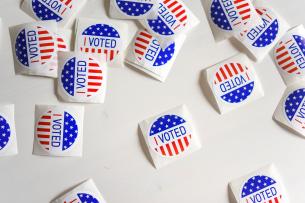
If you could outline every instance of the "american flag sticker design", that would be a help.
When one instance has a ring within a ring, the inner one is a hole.
[[[258,175],[250,178],[243,186],[241,194],[241,203],[281,203],[282,201],[282,195],[277,185],[277,182],[271,178],[267,176],[262,175]]]
[[[153,4],[152,0],[116,0],[116,3],[121,12],[128,16],[141,16],[147,13],[152,9],[154,4]]]
[[[220,66],[215,74],[213,82],[214,88],[216,95],[226,102],[231,103],[238,103],[242,102],[248,98],[251,94],[253,90],[255,85],[253,76],[249,70],[246,66],[239,63],[226,63]]]
[[[6,119],[2,116],[0,114],[0,151],[4,149],[7,145],[10,139],[11,133],[11,129],[9,124]]]
[[[92,195],[88,193],[84,192],[82,193],[78,193],[75,195],[73,195],[65,200],[64,203],[99,203],[98,199],[96,198]]]
[[[77,122],[72,115],[65,111],[59,112],[55,112],[50,110],[41,116],[36,125],[36,137],[38,142],[42,147],[44,149],[49,152],[63,152],[71,148],[76,141],[78,134],[78,127]]]
[[[287,34],[278,44],[275,49],[275,59],[276,63],[281,71],[285,72],[291,75],[301,75],[303,74],[303,70],[305,67],[305,41],[304,36],[302,36],[295,34]]]
[[[118,32],[115,28],[109,25],[105,24],[95,24],[85,29],[82,33],[81,38],[80,51],[87,53],[91,53],[96,54],[103,56],[106,61],[112,61],[119,53],[122,45],[122,41]]]
[[[69,48],[67,43],[65,39],[57,34],[56,33],[56,38],[58,51],[69,51]]]
[[[32,7],[35,15],[41,20],[55,20],[58,22],[63,20],[64,16],[72,10],[73,6],[73,0],[32,0]]]
[[[191,139],[192,139],[191,130],[186,120],[179,116],[175,115],[165,115],[158,118],[152,125],[150,129],[148,139],[150,147],[161,156],[169,157],[176,156],[182,153],[188,149],[190,145]]]
[[[56,40],[52,32],[47,29],[40,26],[30,26],[21,30],[17,36],[15,44],[15,52],[18,62],[23,66],[27,68],[35,67],[43,65],[47,63],[52,62],[52,58],[56,56],[57,51],[57,47]]]
[[[152,31],[160,35],[164,35],[166,36],[173,35],[179,31],[180,31],[187,25],[188,19],[188,15],[186,10],[183,4],[180,3],[179,0],[164,0],[159,3],[158,15],[158,19],[148,19],[147,22]]]
[[[231,31],[237,28],[239,29],[241,27],[248,23],[251,18],[252,13],[251,2],[250,0],[228,0],[224,1],[220,0],[212,0],[210,11],[211,18],[215,25],[216,25],[221,29],[229,31]]]
[[[61,84],[66,93],[71,96],[81,98],[88,98],[98,93],[103,85],[103,73],[102,69],[100,65],[97,61],[92,58],[88,57],[83,58],[77,57],[73,57],[68,59],[63,68],[61,74]]]
[[[252,46],[257,47],[265,47],[269,45],[274,41],[278,34],[279,30],[279,23],[273,12],[269,9],[261,8],[257,8],[256,10],[258,14],[259,14],[261,18],[263,23],[257,26],[251,27],[252,28],[246,30],[241,33],[241,36],[246,35],[247,39],[252,43]]]
[[[289,94],[285,101],[284,102],[284,114],[290,123],[294,126],[303,131],[305,130],[305,103],[304,99],[305,95],[305,88],[300,88],[302,89],[298,89]]]
[[[138,33],[135,39],[134,44],[134,53],[138,61],[141,62],[150,67],[156,67],[161,66],[166,64],[170,61],[174,54],[175,50],[175,43],[173,43],[164,49],[161,48],[159,43],[157,39],[147,32],[143,30]]]

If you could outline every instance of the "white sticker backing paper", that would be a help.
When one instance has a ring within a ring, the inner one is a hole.
[[[124,52],[128,45],[128,43],[125,35],[128,33],[127,24],[120,24],[115,22],[111,23],[105,23],[102,21],[93,19],[81,18],[76,21],[76,28],[75,51],[78,52],[89,53],[95,56],[95,57],[103,62],[107,62],[111,66],[121,67],[123,63]]]
[[[207,81],[216,101],[219,110],[221,114],[225,113],[237,108],[250,102],[258,99],[263,97],[264,93],[259,79],[257,75],[253,65],[249,59],[243,54],[239,54],[208,68],[204,73],[205,78],[206,77]]]
[[[145,141],[155,166],[157,169],[188,155],[200,149],[201,145],[199,139],[193,126],[192,119],[185,105],[184,105],[169,110],[163,113],[149,118],[145,120],[140,123],[140,127]]]
[[[284,93],[283,96],[276,109],[274,115],[275,120],[276,120],[293,131],[300,135],[305,136],[305,103],[304,99],[305,95],[305,87],[304,83],[295,83],[295,84],[288,87],[287,88]]]
[[[142,25],[147,29],[147,31],[157,38],[162,48],[166,47],[176,40],[177,36],[181,34],[187,34],[188,32],[199,24],[199,20],[197,18],[187,7],[181,0],[159,0],[159,4],[158,17],[153,19],[141,20]]]
[[[158,14],[158,5],[157,0],[110,0],[110,6],[109,13],[110,17],[120,19],[152,19],[157,18]]]
[[[259,203],[257,202],[266,203],[289,203],[285,188],[280,175],[274,165],[270,163],[270,165],[264,167],[251,173],[232,181],[229,185],[234,199],[234,203]]]
[[[14,108],[14,104],[1,104],[0,107],[0,157],[2,156],[6,156],[15,155],[18,153],[17,144],[16,132],[15,127]]]
[[[84,182],[80,184],[71,190],[52,202],[53,203],[106,203],[105,199],[103,197],[95,184],[92,179],[89,179]]]
[[[105,98],[107,82],[107,66],[104,62],[104,65],[89,54],[72,52],[59,52],[59,68],[58,87],[57,87],[59,96],[66,102],[75,102],[98,103],[103,103]]]
[[[83,131],[83,127],[84,109],[82,106],[66,106],[36,105],[35,114],[35,134],[33,154],[39,155],[54,156],[74,156],[78,157],[82,156]]]
[[[13,27],[10,28],[11,40],[12,44],[12,48],[15,60],[16,73],[45,76],[50,77],[57,77],[57,56],[58,46],[57,37],[55,33],[57,33],[57,27],[56,22],[44,21],[46,22],[41,21],[37,22],[24,24]]]
[[[300,26],[295,27],[290,30],[284,35],[276,46],[274,50],[274,60],[278,68],[279,73],[280,73],[282,78],[287,85],[293,84],[294,83],[303,81],[304,83],[305,77],[305,29],[303,25],[298,25]]]
[[[125,60],[129,64],[135,67],[153,77],[163,82],[164,82],[171,69],[178,54],[182,46],[185,39],[185,35],[181,35],[170,45],[163,49],[162,49],[158,40],[146,31],[141,29],[136,35],[133,42],[131,43],[129,47],[127,56]]]
[[[88,0],[23,0],[21,7],[21,9],[27,13],[29,15],[37,20],[44,21],[53,20],[57,22],[60,27],[62,27],[71,24],[77,14],[87,1]]]

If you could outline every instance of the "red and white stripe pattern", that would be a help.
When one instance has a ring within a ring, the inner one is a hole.
[[[55,41],[53,34],[44,28],[38,26],[38,39],[39,43],[40,55],[41,63],[44,64],[50,60],[54,54],[55,53],[57,52],[57,49]]]
[[[68,8],[71,9],[72,9],[73,6],[72,3],[73,0],[59,0],[66,6],[61,13],[62,16],[65,12],[66,12]]]
[[[85,92],[76,92],[80,94],[85,94],[87,98],[88,97],[92,96],[92,94],[97,93],[101,86],[102,86],[103,74],[100,66],[94,59],[90,58],[89,59],[88,75],[87,86],[87,91]]]
[[[48,111],[48,112],[41,116],[41,117],[37,124],[36,129],[36,136],[38,140],[38,141],[46,150],[50,150],[50,144],[51,130],[52,120],[56,119],[56,117],[61,118],[62,116],[62,114],[52,114],[52,111]]]
[[[248,0],[234,0],[233,2],[236,8],[237,13],[238,12],[241,19],[244,24],[246,24],[249,20],[251,16],[251,10],[250,3],[252,3]],[[242,22],[238,22],[234,24],[234,26],[241,23]]]
[[[230,79],[235,76],[240,74],[245,73],[248,80],[250,80],[248,73],[246,72],[248,69],[248,68],[244,66],[239,63],[228,63],[223,65],[222,65],[216,73],[215,75],[216,77],[214,81],[214,84],[222,83],[222,82]]]
[[[191,134],[187,135],[186,135],[178,139],[172,141],[168,143],[160,145],[159,144],[155,137],[155,140],[157,147],[155,147],[155,151],[159,152],[160,153],[164,156],[171,156],[178,155],[183,152],[189,147],[190,143],[190,139],[192,138]]]
[[[145,54],[148,47],[150,43],[153,38],[152,35],[145,31],[141,31],[136,38],[134,44],[136,57],[140,60],[141,60],[144,54]]]
[[[185,26],[187,22],[188,17],[187,14],[186,10],[183,5],[183,4],[178,1],[180,0],[163,0],[163,3],[168,9],[176,18],[180,23],[173,29],[176,30],[181,25]]]
[[[57,36],[57,43],[58,51],[69,51],[68,45],[67,44],[63,38],[58,35]]]
[[[286,41],[281,41],[275,49],[275,60],[277,64],[282,70],[288,72],[286,73],[291,73],[299,75],[301,73],[295,61],[291,55],[290,55],[288,47],[293,43],[294,43],[294,41],[293,39],[289,39]]]

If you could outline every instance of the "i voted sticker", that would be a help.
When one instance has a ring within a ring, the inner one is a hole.
[[[290,124],[300,130],[303,131],[305,130],[305,103],[304,99],[305,95],[305,88],[300,88],[302,89],[298,89],[289,94],[285,101],[284,102],[284,114]]]
[[[34,12],[35,15],[41,20],[55,20],[58,22],[63,20],[64,16],[68,13],[72,11],[73,5],[73,1],[76,1],[74,0],[32,0],[32,8]]]
[[[252,16],[251,15],[252,12],[251,7],[251,2],[248,0],[212,0],[210,11],[211,18],[214,24],[218,27],[223,30],[230,31],[234,30],[239,29],[248,23]]]
[[[64,203],[100,203],[97,198],[96,198],[88,192],[82,192],[72,195],[64,200]]]
[[[153,0],[117,0],[115,1],[117,6],[121,12],[128,16],[140,16],[144,15],[150,11],[153,7],[154,3]]]
[[[213,82],[214,90],[216,95],[226,102],[231,103],[239,103],[244,101],[250,96],[253,91],[255,83],[254,81],[254,77],[251,71],[246,66],[239,63],[226,63],[219,67],[215,74]]]
[[[22,29],[18,34],[15,43],[15,53],[18,61],[23,67],[28,68],[32,68],[39,67],[47,63],[53,62],[53,58],[57,56],[57,46],[56,39],[51,31],[43,27],[39,26],[28,26]]]
[[[304,75],[305,61],[305,40],[304,36],[301,36],[297,34],[293,34],[289,33],[289,34],[285,35],[275,48],[275,60],[280,70],[292,75]]]
[[[188,14],[183,4],[182,4],[177,0],[164,0],[159,3],[158,14],[158,18],[156,19],[151,19],[147,20],[147,22],[151,30],[156,33],[160,35],[168,36],[173,35],[178,32],[179,32],[184,29],[188,22]]]
[[[78,136],[78,127],[77,122],[73,116],[69,113],[65,111],[61,111],[57,112],[51,110],[48,111],[40,117],[36,125],[36,137],[39,143],[42,147],[44,149],[48,152],[55,153],[60,153],[70,149],[76,141]]]
[[[158,67],[167,64],[172,58],[174,54],[175,50],[175,43],[173,43],[164,49],[161,48],[159,43],[157,39],[152,36],[152,35],[145,31],[140,31],[142,32],[139,32],[135,39],[134,46],[134,53],[136,57],[136,58],[140,63],[144,63],[146,65],[150,67]]]
[[[11,129],[9,124],[6,119],[2,116],[0,114],[0,151],[4,149],[7,145],[10,139],[11,133]]]
[[[186,120],[179,116],[175,115],[164,115],[155,120],[152,125],[150,129],[148,139],[150,147],[161,156],[169,157],[173,156],[177,156],[185,151],[189,148],[192,137],[191,132],[191,128],[188,124]]]
[[[269,45],[274,41],[278,34],[279,30],[279,24],[278,20],[273,12],[269,9],[261,8],[257,8],[256,10],[258,14],[259,14],[261,18],[263,23],[259,25],[250,28],[241,33],[241,36],[246,36],[246,37],[250,42],[252,46],[257,47],[265,47]]]
[[[259,203],[257,202],[266,203],[281,203],[282,201],[282,195],[280,190],[279,185],[275,180],[270,177],[263,175],[252,176],[246,183],[244,183],[241,194],[241,203]]]
[[[105,24],[94,24],[96,25],[92,25],[84,30],[81,35],[80,44],[80,49],[82,52],[89,53],[93,53],[98,54],[104,57],[106,61],[110,61],[114,60],[121,50],[122,46],[122,40],[118,31],[113,27],[109,25]]]
[[[94,59],[90,57],[72,57],[66,61],[62,70],[61,75],[61,83],[62,87],[67,94],[72,97],[83,99],[89,98],[95,95],[100,91],[103,84],[103,71],[101,65]]]

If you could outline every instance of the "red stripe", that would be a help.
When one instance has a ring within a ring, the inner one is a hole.
[[[42,119],[51,119],[51,116],[45,115],[46,116],[42,116]]]
[[[89,79],[102,79],[104,77],[100,76],[93,76],[89,75],[88,78]]]
[[[166,147],[169,154],[171,157],[173,155],[171,149],[170,150],[170,145],[168,144],[166,144]]]
[[[39,122],[38,125],[46,125],[48,126],[52,123],[48,122]]]
[[[57,41],[59,42],[63,42],[65,41],[61,38],[57,38]]]
[[[88,72],[91,73],[102,73],[102,71],[101,70],[93,69],[89,69]]]
[[[238,74],[238,72],[234,64],[235,63],[230,63],[231,66],[235,74]]]
[[[187,19],[187,16],[185,16],[179,20],[181,21],[179,22],[182,22]]]
[[[58,43],[58,48],[62,48],[65,49],[67,47],[65,45],[59,44]]]
[[[294,62],[290,62],[290,63],[282,67],[283,71],[284,70],[296,64]]]
[[[42,30],[38,31],[39,36],[40,35],[45,34],[49,34],[49,32],[45,30]]]
[[[89,63],[89,66],[94,67],[99,67],[99,64],[97,63]]]
[[[95,48],[91,48],[91,53],[95,53]]]
[[[54,46],[54,43],[42,43],[41,42],[40,47],[50,46]]]
[[[164,0],[163,3],[165,4],[169,2],[171,0]]]
[[[179,153],[175,142],[174,140],[172,143],[173,149],[174,147],[175,154],[178,154]]]
[[[279,65],[281,65],[288,61],[292,59],[290,56],[284,59],[279,62]]]
[[[45,145],[49,145],[49,141],[40,141],[40,144]]]
[[[248,16],[243,16],[242,19],[243,20],[249,19],[250,17],[250,15],[246,15]]]
[[[38,134],[38,136],[37,134],[38,138],[50,138],[50,135],[48,135]]]
[[[187,147],[189,144],[187,136],[186,136],[183,138]]]
[[[240,15],[250,12],[251,11],[248,7],[248,9],[243,10],[239,12]]]
[[[239,5],[235,8],[240,9],[244,7],[249,6],[249,4],[248,3],[244,3],[244,4]]]
[[[139,37],[137,37],[136,40],[139,41],[143,42],[147,44],[149,44],[149,41]]]
[[[263,13],[263,11],[262,13],[260,9],[256,9],[256,12],[260,15],[264,14]]]
[[[110,59],[111,61],[114,57],[114,50],[111,50],[110,53]]]
[[[95,82],[88,82],[88,85],[91,86],[101,86],[101,83]]]
[[[275,203],[279,203],[278,198],[276,196],[274,200],[275,200]]]
[[[51,55],[46,55],[48,56],[41,56],[42,61],[43,60],[52,58],[51,57]]]
[[[240,65],[242,64],[237,63],[237,65],[240,71],[243,72],[244,71],[242,66]]]
[[[37,131],[42,132],[50,132],[50,129],[46,128],[37,128]]]
[[[171,11],[174,13],[182,7],[182,5],[179,5]]]
[[[222,80],[220,77],[218,72],[217,71],[216,76],[219,82],[223,81]]]
[[[162,155],[166,155],[163,147],[164,146],[160,146],[160,149],[162,153]]]
[[[39,37],[39,41],[48,40],[52,40],[54,39],[50,36],[46,37]]]
[[[288,51],[286,51],[276,57],[276,59],[279,59],[288,54],[289,54]]]
[[[184,11],[186,10],[183,10],[181,11],[177,14],[176,15],[177,18],[186,12]]]
[[[168,5],[168,8],[170,8],[176,4],[177,4],[177,1],[176,1],[172,2],[172,3]]]
[[[179,146],[182,152],[183,150],[184,152],[184,149],[181,139],[178,139]]]
[[[235,4],[237,4],[245,0],[235,0],[234,3]]]
[[[288,71],[288,73],[292,73],[298,70],[297,66],[296,68],[295,66],[294,68]]]
[[[149,34],[144,32],[140,32],[140,35],[144,36],[150,39],[153,37]]]
[[[231,77],[233,76],[231,71],[227,64],[223,65],[225,66],[225,68],[229,74],[230,78]]]
[[[227,79],[227,77],[223,69],[222,68],[221,66],[220,70],[225,80]]]
[[[98,90],[99,89],[88,88],[87,91],[90,92],[97,92]]]
[[[54,52],[54,49],[43,49],[45,50],[40,50],[40,53],[50,53]]]
[[[141,51],[136,49],[135,52],[141,55],[144,55],[144,52]]]
[[[143,49],[146,49],[147,47],[142,45],[138,43],[135,43],[135,46],[139,47]]]

